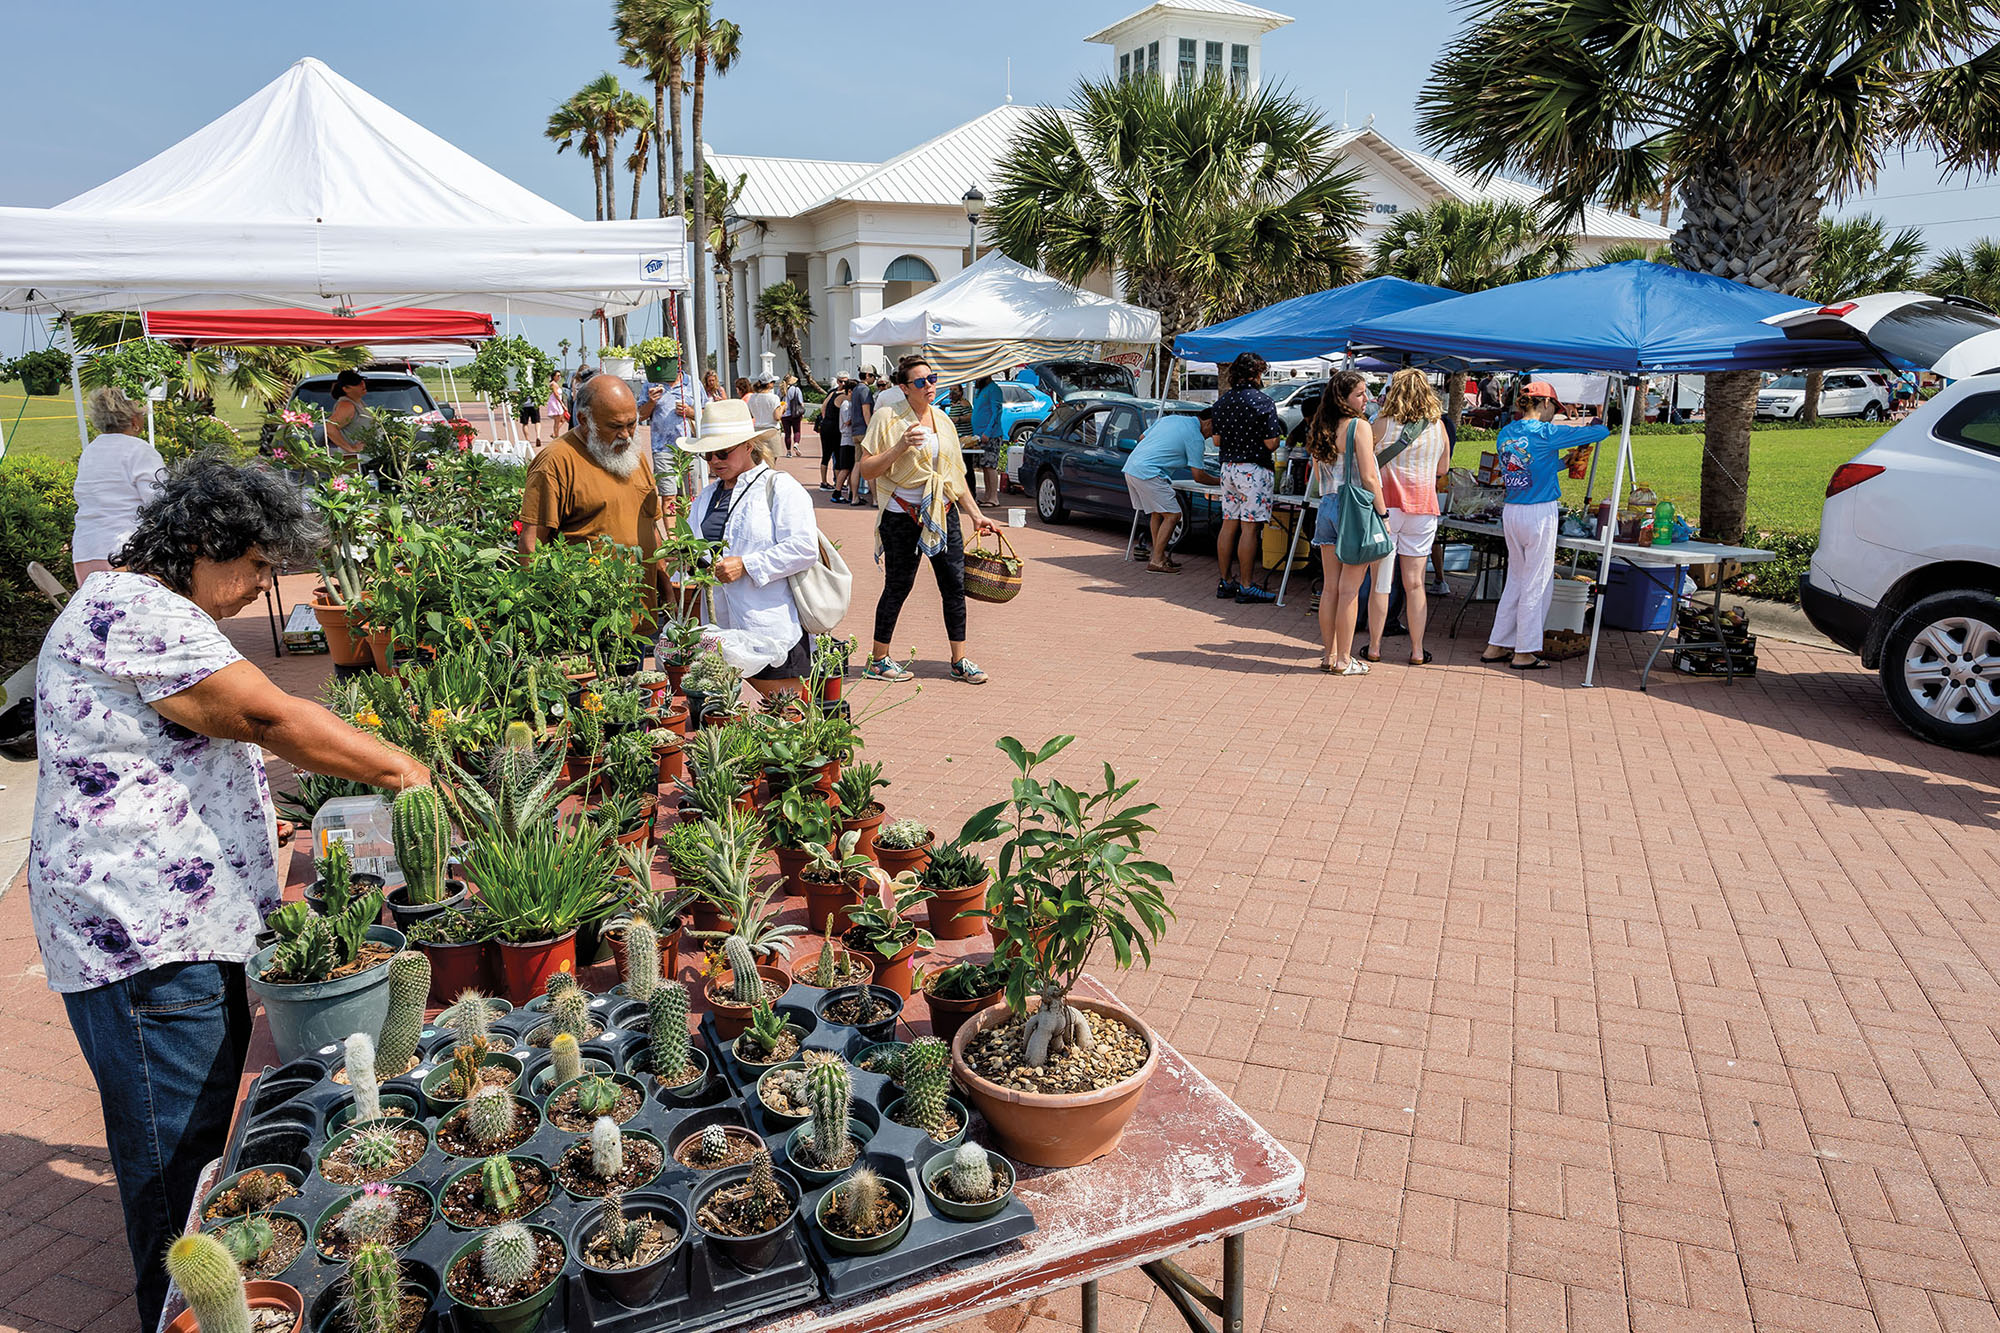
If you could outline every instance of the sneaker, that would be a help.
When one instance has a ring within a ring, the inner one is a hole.
[[[848,499],[842,493],[836,492],[829,497],[829,504],[844,505],[850,503]]]
[[[1275,592],[1250,585],[1240,587],[1235,597],[1235,601],[1240,604],[1266,604],[1273,603],[1277,600]]]
[[[1219,581],[1216,593],[1217,600],[1225,600],[1237,596],[1241,590],[1240,585],[1233,580],[1224,579]]]
[[[954,679],[977,685],[985,684],[988,678],[985,673],[968,658],[960,658],[951,664],[951,674]]]
[[[913,673],[904,668],[891,657],[884,656],[869,660],[862,674],[864,679],[889,682],[903,682],[913,678]]]

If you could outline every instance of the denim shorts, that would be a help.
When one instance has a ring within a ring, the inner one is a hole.
[[[1333,494],[1322,496],[1318,502],[1312,541],[1312,545],[1330,547],[1337,544],[1339,524],[1339,493],[1337,489]]]

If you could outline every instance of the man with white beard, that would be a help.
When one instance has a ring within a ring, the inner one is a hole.
[[[651,555],[661,545],[660,502],[646,454],[637,441],[638,410],[633,393],[623,381],[608,375],[596,375],[579,388],[575,409],[576,425],[541,450],[528,467],[520,510],[519,548],[524,557],[553,536],[586,541],[603,538]]]

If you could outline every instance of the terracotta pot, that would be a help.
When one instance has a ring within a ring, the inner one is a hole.
[[[990,875],[977,884],[960,889],[940,891],[925,903],[931,933],[939,940],[973,938],[980,934],[986,923],[983,917],[962,917],[957,914],[970,909],[984,908]]]
[[[672,731],[681,736],[685,736],[689,730],[689,711],[685,697],[674,696],[659,720],[659,726]]]
[[[733,916],[723,911],[716,905],[705,899],[697,899],[689,911],[690,921],[693,929],[699,932],[714,933],[733,931],[735,923]],[[681,887],[693,887],[680,885],[677,877],[676,884]]]
[[[469,989],[488,990],[488,949],[484,941],[454,944],[425,944],[419,946],[431,963],[431,980],[427,1003],[434,1008],[451,1004],[462,991]]]
[[[669,684],[672,691],[676,694],[682,694],[682,683],[687,669],[685,665],[676,664],[669,662],[663,668],[669,678]]]
[[[710,997],[708,1001],[717,1037],[724,1042],[730,1042],[748,1028],[752,1007]],[[772,964],[759,964],[758,971],[761,977],[779,993],[791,987],[791,975],[785,968]],[[733,973],[726,969],[717,975],[725,991],[733,984]]]
[[[400,675],[399,670],[392,661],[393,638],[387,629],[375,629],[368,632],[367,645],[378,673],[387,676]]]
[[[872,852],[880,868],[893,878],[906,871],[921,872],[928,863],[931,849],[935,842],[935,833],[920,847],[912,849],[902,849],[883,847],[877,842],[873,843]]]
[[[328,644],[329,660],[336,665],[353,666],[371,663],[373,659],[365,638],[357,638],[351,629],[346,605],[322,600],[316,595],[311,605]]]
[[[304,1301],[302,1294],[289,1284],[277,1280],[246,1280],[244,1287],[247,1302],[251,1309],[283,1309],[289,1311],[293,1317],[290,1333],[297,1333],[303,1321]],[[193,1309],[184,1309],[167,1327],[167,1333],[198,1333]]]
[[[671,930],[658,932],[660,970],[662,979],[670,979],[676,976],[678,953],[686,917],[677,920]],[[619,983],[629,981],[629,967],[625,927],[621,925],[601,932],[601,938],[609,949]]]
[[[686,777],[687,771],[684,748],[678,739],[673,742],[656,748],[657,772],[657,784],[663,787],[669,787],[678,780]]]
[[[780,846],[773,849],[778,869],[783,881],[783,893],[788,896],[810,892],[800,876],[811,862],[811,851],[803,848],[789,848]],[[813,923],[809,913],[809,924]]]
[[[852,942],[848,942],[853,951],[870,961],[875,970],[873,984],[891,989],[906,1000],[911,997],[913,980],[911,961],[917,951],[918,943],[914,940],[892,958],[884,959],[878,952],[853,947]]]
[[[876,852],[875,843],[877,834],[886,816],[886,808],[879,802],[872,802],[862,817],[850,820],[843,820],[840,827],[843,833],[851,831],[858,833],[854,854],[875,857]]]
[[[829,915],[834,919],[834,934],[844,933],[850,924],[845,909],[863,902],[863,886],[849,882],[838,885],[802,878],[799,882],[799,890],[805,898],[806,925],[810,932],[825,933]]]
[[[660,684],[641,687],[647,695],[646,711],[657,713],[664,707],[672,689],[671,682],[664,682]]]
[[[547,978],[556,972],[576,972],[576,929],[572,930],[559,937],[523,943],[493,941],[497,962],[497,978],[504,997],[518,1008],[545,993]]]
[[[967,1045],[978,1033],[1010,1021],[1011,1013],[1003,1004],[980,1010],[957,1031],[952,1043],[952,1070],[959,1087],[965,1090],[974,1108],[985,1118],[1000,1151],[1018,1162],[1045,1167],[1065,1167],[1085,1164],[1114,1150],[1159,1060],[1158,1038],[1131,1012],[1108,1002],[1071,997],[1069,1004],[1123,1021],[1147,1040],[1148,1054],[1139,1070],[1113,1087],[1090,1093],[1048,1094],[1020,1091],[993,1083],[972,1070],[963,1056]]]
[[[837,675],[829,677],[821,682],[819,696],[822,701],[832,701],[840,699],[842,695],[843,678]]]
[[[657,814],[657,801],[650,807],[641,806],[645,811],[643,819],[634,827],[616,835],[616,841],[620,846],[629,847],[650,846],[653,836],[655,819]]]
[[[834,759],[816,769],[815,789],[824,797],[831,799],[842,769],[841,761]]]
[[[833,947],[846,975],[834,988],[871,984],[874,979],[874,957],[857,952],[835,939]],[[796,966],[794,984],[817,985],[811,978],[819,957],[822,941],[815,937],[804,937],[797,941],[794,959]]]
[[[1001,1002],[1002,992],[997,990],[989,994],[968,1000],[940,997],[925,991],[924,997],[931,1021],[932,1033],[943,1041],[952,1041],[959,1029],[974,1015],[988,1007]]]

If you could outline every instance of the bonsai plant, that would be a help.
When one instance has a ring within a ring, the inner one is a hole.
[[[928,900],[933,895],[916,887],[914,876],[906,875],[892,880],[884,871],[870,871],[878,892],[845,910],[852,925],[845,938],[857,948],[878,955],[882,961],[876,964],[875,981],[908,1000],[912,990],[911,960],[918,948],[929,949],[936,943],[928,930],[916,926],[902,912]]]
[[[338,1043],[354,1031],[379,1032],[388,1009],[388,963],[405,944],[401,932],[376,924],[384,904],[381,892],[369,891],[339,901],[329,895],[325,916],[299,901],[282,904],[265,921],[278,940],[255,953],[246,969],[249,986],[264,1001],[278,1058],[285,1063],[326,1045]]]
[[[1070,998],[1094,947],[1108,941],[1115,967],[1150,961],[1150,946],[1173,915],[1164,895],[1173,878],[1167,867],[1140,855],[1153,805],[1126,802],[1136,782],[1120,781],[1107,763],[1101,787],[1086,790],[1039,776],[1036,770],[1074,742],[1060,735],[1032,752],[1012,736],[997,742],[1018,769],[1011,798],[973,814],[958,838],[964,845],[1002,839],[985,914],[1004,934],[998,956],[1008,967],[1005,1008],[984,1009],[956,1034],[952,1049],[952,1069],[1011,1156],[1040,1166],[1075,1165],[1112,1150],[1157,1060],[1157,1046],[1137,1016],[1106,1002]],[[1091,1115],[1075,1115],[1077,1106],[1093,1107]]]
[[[884,871],[892,876],[920,869],[928,855],[934,836],[931,830],[920,821],[908,817],[884,823],[876,835],[874,846],[875,859]]]
[[[973,913],[983,905],[991,871],[982,857],[961,841],[954,840],[934,849],[918,874],[918,883],[933,894],[926,908],[932,933],[939,939],[962,939],[979,935],[985,926],[983,918]]]

